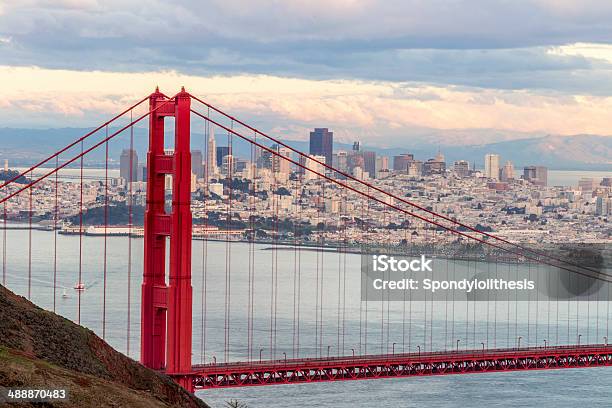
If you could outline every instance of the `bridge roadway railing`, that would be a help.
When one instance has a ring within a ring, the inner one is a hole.
[[[191,372],[172,375],[191,379],[194,388],[237,387],[312,382],[417,376],[477,373],[500,371],[509,371],[612,366],[612,346],[605,344],[577,345],[494,349],[476,350],[452,350],[432,352],[386,354],[336,357],[269,360],[194,365]]]
[[[342,363],[360,363],[376,361],[396,362],[409,361],[437,361],[449,359],[480,359],[493,356],[498,357],[510,357],[519,356],[524,357],[531,354],[539,356],[568,354],[568,351],[584,354],[612,352],[612,345],[598,344],[590,344],[588,345],[574,345],[526,347],[516,348],[505,348],[478,350],[451,350],[430,352],[412,353],[378,354],[347,356],[334,356],[319,358],[311,358],[241,361],[225,363],[211,363],[199,365],[193,365],[193,373],[223,369],[241,368],[245,367],[261,369],[268,367],[288,367],[298,364],[302,366],[308,365],[319,366],[327,365],[332,366]]]

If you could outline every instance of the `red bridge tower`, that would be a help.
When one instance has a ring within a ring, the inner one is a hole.
[[[169,374],[189,373],[191,369],[192,333],[191,243],[192,239],[192,217],[190,207],[191,167],[190,138],[190,95],[183,89],[174,99],[170,99],[157,90],[150,96],[149,150],[147,156],[147,199],[145,216],[144,259],[144,275],[142,287],[141,324],[141,361],[143,365],[156,370],[164,369]],[[164,151],[164,119],[169,116],[175,118],[175,135],[174,152],[170,154]],[[167,214],[165,208],[165,179],[167,175],[172,175],[172,212]],[[170,237],[169,280],[166,284],[166,237]],[[194,390],[188,377],[179,378],[179,383],[190,391]]]

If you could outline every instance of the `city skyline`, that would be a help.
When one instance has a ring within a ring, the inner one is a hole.
[[[406,152],[392,157],[393,166],[389,167],[390,157],[364,150],[360,141],[355,141],[351,150],[333,149],[333,132],[326,128],[315,128],[310,134],[309,157],[298,161],[307,167],[314,169],[322,174],[326,173],[325,167],[316,162],[330,165],[340,171],[348,173],[360,180],[385,178],[394,173],[412,176],[424,176],[452,174],[460,178],[475,175],[497,183],[490,183],[489,187],[495,189],[507,189],[507,183],[519,178],[538,186],[547,186],[548,168],[540,165],[525,165],[521,175],[516,173],[513,163],[508,159],[502,167],[500,164],[502,159],[499,154],[487,153],[484,158],[482,170],[478,168],[474,162],[471,167],[467,160],[458,160],[447,166],[445,158],[439,149],[436,157],[425,160],[418,160],[413,153]],[[191,154],[191,168],[192,178],[209,180],[218,177],[227,177],[234,172],[240,178],[245,170],[252,176],[255,169],[267,169],[276,174],[282,174],[286,177],[294,172],[305,174],[308,179],[316,179],[315,175],[290,162],[295,159],[292,149],[275,144],[270,148],[277,153],[256,150],[252,164],[245,156],[233,155],[231,146],[216,146],[213,129],[207,140],[206,161],[201,150],[193,150]],[[134,182],[146,181],[146,164],[139,165],[137,151],[124,148],[120,157],[120,177],[127,181],[131,175]],[[589,178],[581,178],[577,189],[587,191],[586,185],[596,181]],[[192,192],[197,189],[196,181],[192,181]],[[8,160],[5,160],[5,172],[8,171]],[[604,209],[608,208],[604,202],[599,204]],[[130,164],[134,167],[130,173]],[[333,158],[330,162],[328,155]]]

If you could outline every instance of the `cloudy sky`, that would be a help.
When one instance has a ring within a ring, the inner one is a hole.
[[[383,145],[388,141],[433,132],[437,135],[472,135],[475,139],[525,136],[531,134],[563,134],[592,133],[612,136],[612,2],[606,0],[216,0],[140,1],[92,0],[0,0],[0,127],[56,127],[91,126],[149,92],[158,84],[169,95],[182,86],[266,129],[291,138],[304,138],[306,128],[329,125],[342,140],[358,139]]]

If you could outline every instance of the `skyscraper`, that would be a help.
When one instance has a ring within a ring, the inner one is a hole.
[[[348,169],[351,173],[355,167],[359,167],[363,170],[365,166],[365,162],[364,157],[359,151],[352,151],[350,155],[348,157]]]
[[[363,157],[364,161],[364,165],[363,170],[367,172],[370,178],[376,178],[376,153],[372,151],[363,151],[361,153]]]
[[[389,160],[387,156],[378,156],[376,159],[376,177],[378,177],[378,173],[381,171],[388,171],[389,167]]]
[[[140,181],[146,182],[147,180],[147,168],[146,164],[140,164],[138,168],[138,178],[136,178]]]
[[[514,179],[514,167],[512,162],[511,161],[507,161],[504,166],[501,170],[501,181],[507,182],[508,181],[512,179]]]
[[[309,151],[310,155],[316,155],[325,156],[327,165],[332,163],[333,147],[333,132],[329,131],[328,128],[315,128],[313,132],[310,132],[310,142]]]
[[[534,180],[536,177],[536,167],[534,166],[525,166],[524,168],[523,175],[523,179],[529,181]]]
[[[332,166],[337,169],[343,172],[347,172],[348,170],[348,153],[345,151],[338,151],[337,153],[333,155],[333,157]]]
[[[287,160],[281,157],[291,158],[291,150],[287,148],[274,144],[271,148],[280,155],[270,155],[272,172],[278,173],[291,174],[291,163]]]
[[[500,167],[499,165],[500,159],[499,155],[495,154],[485,154],[485,177],[491,179],[495,180],[499,180],[499,173]]]
[[[207,157],[206,170],[208,177],[210,177],[217,173],[216,148],[216,144],[214,132],[214,129],[211,125],[208,137]]]
[[[469,166],[469,162],[465,160],[460,160],[454,162],[453,170],[456,175],[461,178],[468,177],[470,168]]]
[[[612,199],[608,197],[598,196],[596,199],[596,207],[595,214],[599,216],[605,216],[611,214],[612,214]]]
[[[421,176],[423,172],[423,163],[422,161],[414,160],[409,163],[407,169],[407,174],[410,176]]]
[[[578,189],[582,191],[584,193],[592,193],[592,192],[596,187],[596,183],[594,179],[592,178],[580,178],[578,184]]]
[[[223,164],[223,158],[228,155],[232,155],[231,147],[229,146],[217,146],[216,149],[216,163],[217,167],[221,167]]]
[[[536,185],[547,186],[547,168],[543,166],[524,166],[523,180],[524,179]]]
[[[415,159],[413,154],[405,153],[404,153],[397,156],[394,156],[393,161],[393,170],[398,171],[407,171],[408,164]]]
[[[136,150],[124,149],[121,154],[120,159],[120,177],[129,182],[134,182],[138,180],[138,156]],[[131,173],[130,170],[130,164],[131,166]]]
[[[536,166],[536,174],[537,182],[536,184],[544,186],[547,186],[547,167],[541,166]]]
[[[423,163],[422,169],[422,173],[425,175],[444,174],[446,171],[446,166],[445,162],[442,156],[441,161],[439,156],[435,157],[437,158],[430,159]]]
[[[204,174],[203,157],[202,152],[199,150],[193,150],[191,153],[191,161],[192,173],[196,175],[197,178],[203,178]]]
[[[230,154],[226,154],[228,155],[223,156],[222,163],[220,167],[221,169],[221,174],[227,177],[231,177],[233,178],[236,171],[235,166],[235,161],[234,157]]]

